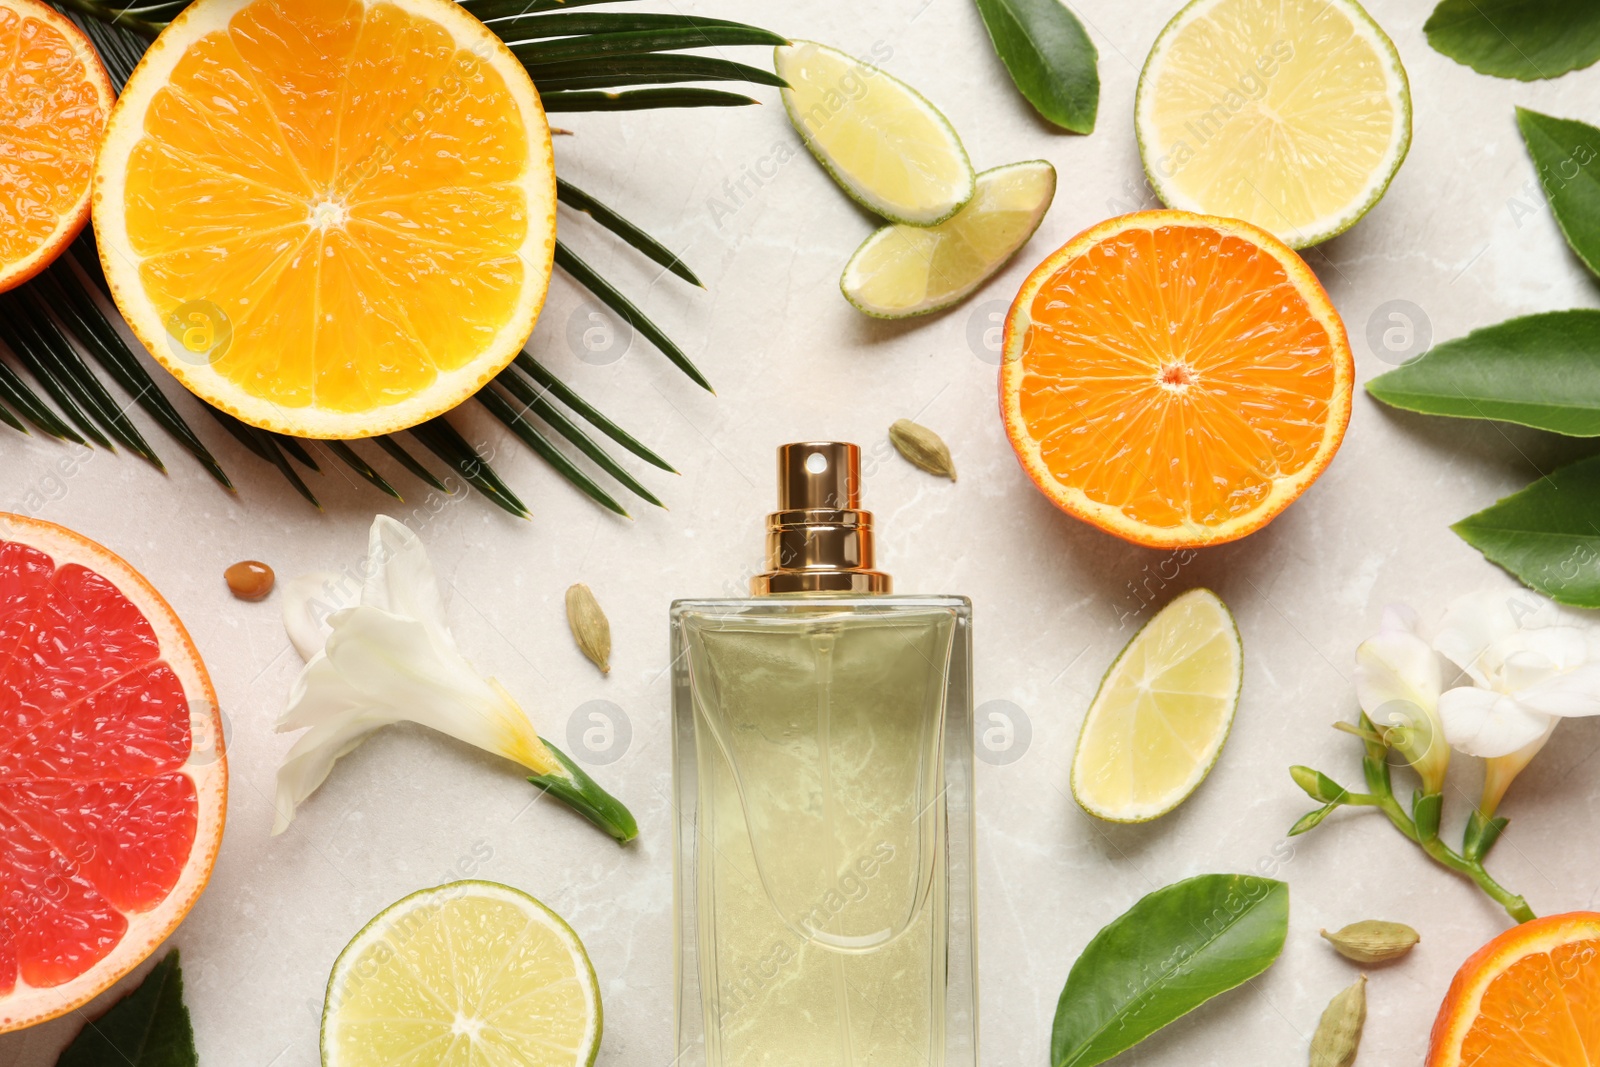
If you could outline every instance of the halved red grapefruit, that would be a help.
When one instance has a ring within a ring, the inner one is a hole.
[[[223,833],[227,775],[222,726],[214,690],[192,641],[166,601],[126,562],[92,541],[52,523],[0,513],[0,1033],[15,1030],[64,1014],[96,996],[144,960],[178,926],[209,878]]]

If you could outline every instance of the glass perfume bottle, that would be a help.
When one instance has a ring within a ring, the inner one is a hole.
[[[875,569],[872,516],[859,508],[859,449],[850,443],[787,444],[778,450],[779,508],[767,521],[768,571],[753,579],[750,598],[678,601],[672,606],[676,831],[677,1064],[686,1067],[970,1067],[976,1064],[976,937],[974,903],[969,601],[962,597],[890,595],[890,577]]]

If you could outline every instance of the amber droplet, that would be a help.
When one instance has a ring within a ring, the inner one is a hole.
[[[264,563],[253,560],[244,560],[227,568],[224,575],[229,588],[235,597],[249,601],[260,601],[271,593],[275,583],[275,575],[271,567]]]

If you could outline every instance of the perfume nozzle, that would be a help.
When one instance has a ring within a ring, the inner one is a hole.
[[[754,594],[817,592],[889,593],[891,577],[874,569],[872,515],[860,508],[860,451],[857,445],[841,442],[806,442],[782,445],[778,450],[779,510],[768,516],[767,541],[768,572],[751,579]]]
[[[860,503],[859,478],[859,449],[857,445],[841,442],[786,444],[778,449],[778,506],[781,511],[822,509],[831,510],[859,509]]]

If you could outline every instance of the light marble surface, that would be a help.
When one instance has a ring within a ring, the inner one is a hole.
[[[883,531],[883,560],[905,591],[966,593],[976,602],[977,701],[1010,701],[1028,716],[1032,743],[1019,761],[979,767],[982,1062],[989,1067],[1045,1065],[1054,1004],[1072,960],[1095,931],[1151,889],[1196,872],[1269,870],[1293,886],[1288,949],[1267,975],[1197,1011],[1117,1062],[1153,1066],[1300,1062],[1323,1004],[1356,973],[1317,938],[1317,930],[1372,916],[1411,922],[1424,938],[1409,960],[1373,973],[1364,1064],[1420,1063],[1433,1013],[1456,965],[1507,920],[1472,888],[1427,863],[1374,815],[1336,816],[1315,834],[1287,842],[1283,832],[1308,806],[1285,772],[1302,761],[1355,781],[1355,747],[1328,725],[1353,713],[1352,654],[1389,602],[1408,601],[1431,619],[1459,592],[1510,582],[1446,527],[1585,448],[1509,427],[1396,415],[1359,394],[1345,447],[1319,484],[1269,528],[1157,578],[1166,556],[1126,545],[1056,512],[1023,477],[1001,432],[986,333],[1032,264],[1084,227],[1146,200],[1130,120],[1137,69],[1175,1],[1074,0],[1101,52],[1100,128],[1087,139],[1051,132],[1010,87],[967,0],[778,5],[716,0],[684,9],[751,20],[858,52],[888,48],[887,68],[927,93],[952,118],[979,168],[1042,156],[1060,170],[1060,193],[1040,232],[1013,265],[962,308],[926,320],[887,325],[857,315],[836,291],[838,270],[873,225],[802,151],[771,94],[759,109],[562,118],[561,170],[683,251],[708,291],[659,277],[573,216],[563,231],[679,338],[719,388],[715,398],[695,388],[642,340],[606,366],[579,361],[567,339],[586,325],[580,293],[558,278],[533,349],[683,470],[681,478],[643,472],[672,507],[622,522],[588,503],[476,411],[461,422],[535,509],[532,522],[515,521],[479,499],[412,495],[399,507],[337,472],[313,480],[327,511],[308,509],[275,474],[195,416],[241,488],[229,497],[158,432],[171,472],[4,432],[0,507],[47,497],[35,511],[120,551],[165,592],[198,638],[231,723],[232,790],[226,838],[212,885],[174,940],[182,949],[201,1060],[208,1067],[308,1067],[317,1063],[317,1017],[326,974],[340,947],[381,906],[458,871],[522,886],[568,917],[592,952],[607,1006],[602,1065],[669,1067],[673,1057],[667,606],[674,597],[727,595],[759,561],[762,517],[773,501],[771,449],[783,440],[825,437],[858,440],[869,454],[866,495]],[[533,799],[516,768],[415,728],[388,729],[342,762],[285,836],[269,839],[274,768],[291,740],[271,731],[298,665],[271,603],[231,600],[220,573],[240,557],[267,559],[282,577],[357,564],[376,507],[418,529],[448,587],[455,632],[477,665],[502,679],[558,743],[585,702],[607,700],[625,711],[633,735],[624,755],[595,773],[639,815],[640,839],[620,849],[567,811]],[[1385,199],[1356,230],[1308,255],[1350,327],[1362,382],[1388,368],[1368,342],[1368,319],[1388,300],[1411,301],[1440,340],[1518,313],[1596,305],[1596,292],[1546,212],[1513,124],[1514,104],[1590,119],[1600,113],[1600,69],[1530,86],[1478,76],[1427,48],[1422,0],[1372,0],[1411,74],[1417,119],[1411,155]],[[1138,588],[1161,600],[1198,583],[1215,588],[1236,612],[1248,652],[1244,698],[1230,742],[1209,782],[1179,812],[1145,827],[1091,821],[1064,790],[1075,733],[1101,673],[1146,610]],[[1514,820],[1491,865],[1543,913],[1592,906],[1599,887],[1600,788],[1593,771],[1600,721],[1572,721],[1517,784],[1504,811]],[[572,647],[561,594],[575,580],[592,585],[615,627],[614,672],[604,680]],[[912,415],[946,437],[961,469],[955,486],[922,475],[887,450],[887,425]],[[0,1038],[0,1067],[48,1066],[81,1018]],[[1446,821],[1458,825],[1477,770],[1461,767]]]

